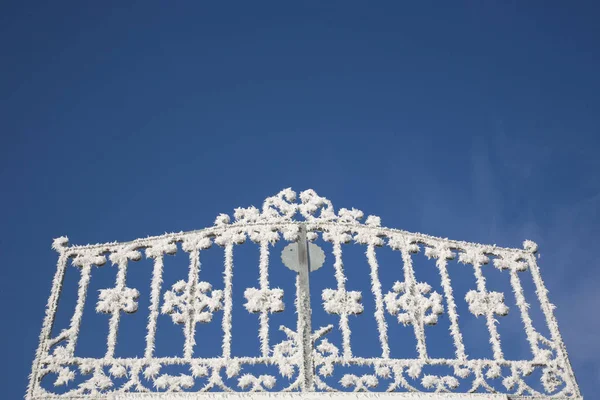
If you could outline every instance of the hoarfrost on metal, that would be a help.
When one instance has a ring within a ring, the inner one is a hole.
[[[339,380],[340,387],[355,392],[407,392],[407,397],[420,399],[418,392],[444,393],[460,391],[496,393],[489,380],[500,378],[506,394],[514,396],[581,398],[536,260],[537,244],[525,240],[523,249],[511,249],[439,238],[382,227],[380,217],[368,216],[363,224],[363,211],[343,208],[336,212],[331,202],[309,189],[297,196],[290,188],[264,200],[262,208],[237,208],[232,217],[220,213],[212,227],[193,232],[168,234],[122,243],[70,246],[66,237],[56,238],[51,246],[60,254],[27,393],[28,400],[51,398],[155,398],[152,392],[209,391],[213,390],[262,392],[272,390],[280,380],[286,381],[284,391],[335,391],[327,380],[342,366],[364,367],[371,372],[344,374]],[[312,241],[320,239],[331,244],[331,255],[325,265],[331,267],[336,285],[321,292],[323,310],[335,317],[342,339],[340,344],[332,343],[326,336],[335,328],[331,324],[302,335],[310,325],[311,312],[297,277],[295,308],[298,320],[295,328],[280,326],[286,338],[278,343],[270,343],[270,314],[285,311],[284,298],[294,296],[271,286],[269,275],[272,247],[280,241],[295,243],[302,237],[311,242],[309,247],[321,251]],[[244,308],[259,317],[260,356],[238,357],[231,353],[232,327],[234,249],[245,242],[253,242],[259,247],[259,283],[244,288]],[[364,292],[348,290],[342,248],[351,243],[365,246],[381,357],[366,358],[353,355],[349,317],[364,313]],[[153,263],[144,354],[141,358],[115,358],[115,348],[120,322],[129,313],[139,312],[140,289],[127,286],[126,275],[130,264],[141,259],[143,255]],[[108,261],[117,269],[114,286],[101,289],[96,300],[96,312],[109,315],[106,355],[100,358],[78,357],[76,351],[84,308],[94,270]],[[470,313],[485,320],[494,359],[469,359],[458,320],[458,302],[467,303]],[[531,352],[530,359],[509,360],[505,358],[497,325],[499,319],[509,313],[519,313]],[[75,306],[68,328],[55,335],[51,334],[65,271],[70,263],[80,271]],[[182,326],[184,341],[181,357],[158,357],[154,354],[158,315],[168,314],[174,323]],[[220,356],[208,358],[195,357],[195,330],[198,323],[211,324],[215,313],[222,313],[222,343]],[[414,331],[418,356],[411,359],[392,357],[386,313]],[[425,335],[445,313],[448,318],[455,357],[451,358],[430,358]],[[387,246],[401,255],[403,280],[395,282],[389,291],[383,292],[377,248]],[[202,253],[215,245],[223,248],[223,278],[221,291],[202,279]],[[476,285],[463,299],[455,298],[447,263],[456,257],[473,271]],[[164,259],[178,251],[177,242],[189,258],[188,277],[163,290]],[[520,276],[529,271],[549,332],[549,337],[542,336],[533,325]],[[413,255],[421,251],[436,264],[441,292],[433,290],[431,283],[416,280]],[[492,260],[493,267],[509,275],[512,294],[490,290],[481,269]],[[260,364],[276,366],[280,376],[266,374],[254,375],[245,371],[245,367]],[[79,377],[76,386],[57,394],[42,386],[40,381],[53,374],[55,387],[68,386]],[[542,390],[535,390],[525,379],[539,369]],[[174,364],[186,367],[187,373],[172,375],[163,371]],[[444,375],[427,373],[429,367],[446,367]],[[517,307],[511,310],[505,303],[507,296],[514,296]],[[206,397],[236,396],[212,393]],[[386,397],[379,393],[371,393],[373,398]],[[174,393],[172,399],[187,398]]]

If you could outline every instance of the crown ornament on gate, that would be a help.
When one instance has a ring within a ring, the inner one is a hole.
[[[205,397],[264,397],[270,391],[283,398],[315,397],[348,398],[351,391],[354,397],[378,397],[383,390],[400,399],[582,399],[536,260],[537,244],[525,240],[522,250],[458,241],[382,227],[380,217],[370,215],[365,220],[362,210],[342,208],[336,211],[331,202],[310,189],[297,194],[288,188],[265,200],[261,209],[252,207],[234,209],[233,217],[220,213],[212,226],[198,231],[166,234],[127,242],[71,246],[66,237],[56,238],[51,246],[60,254],[26,396],[27,400],[56,399],[199,399]],[[243,309],[259,318],[260,355],[249,357],[232,354],[234,251],[237,245],[258,245],[258,285],[243,288]],[[95,302],[95,311],[109,316],[105,356],[94,358],[78,356],[77,347],[86,302]],[[280,262],[296,273],[295,326],[279,326],[286,339],[272,344],[270,315],[287,311],[283,289],[272,287],[269,270]],[[137,358],[116,357],[115,348],[121,320],[141,311],[147,313],[144,354]],[[470,358],[465,345],[458,314],[459,304],[467,307],[469,313],[483,322],[488,330],[493,359]],[[509,313],[518,313],[529,345],[530,357],[519,360],[506,360],[497,324]],[[312,330],[309,275],[318,268],[332,272],[336,284],[321,292],[322,309],[333,317],[337,323]],[[342,250],[349,244],[364,245],[371,293],[349,290]],[[380,356],[366,358],[353,355],[350,316],[375,320]],[[173,323],[182,326],[184,340],[182,356],[160,357],[154,355],[159,316],[168,315]],[[79,276],[75,306],[67,327],[56,334],[53,329],[63,282],[69,264],[77,268]],[[197,324],[214,324],[217,312],[221,318],[221,355],[208,358],[195,356]],[[447,316],[454,357],[432,358],[425,337],[441,316]],[[147,311],[138,307],[144,292],[127,284],[128,265],[145,257],[153,263]],[[413,331],[418,355],[414,358],[397,358],[391,350],[388,320]],[[394,282],[381,281],[377,249],[385,246],[400,254],[402,265],[400,279]],[[455,297],[449,272],[451,259],[471,268],[476,284],[463,298]],[[186,252],[189,260],[188,278],[163,288],[166,256]],[[217,282],[204,281],[201,261],[203,252],[216,247],[223,249],[223,281]],[[520,277],[529,272],[549,334],[543,335],[535,327]],[[441,290],[433,290],[431,283],[417,280],[413,256],[421,252],[436,265]],[[101,289],[96,299],[87,291],[98,267],[115,269],[114,285]],[[490,290],[484,275],[484,265],[509,276],[512,294]],[[365,314],[364,297],[372,294],[375,312]],[[286,243],[279,260],[270,253],[280,241]],[[256,365],[270,367],[271,373],[252,374],[251,368]],[[181,365],[188,371],[174,376],[168,368]],[[341,335],[340,344],[332,340],[330,334],[336,327]],[[513,297],[516,307],[507,307],[506,300]]]

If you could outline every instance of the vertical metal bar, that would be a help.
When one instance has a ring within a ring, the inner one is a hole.
[[[536,289],[536,293],[540,301],[543,313],[553,341],[556,347],[558,358],[562,360],[570,381],[568,384],[572,390],[575,398],[581,398],[580,390],[578,385],[561,335],[559,331],[557,322],[553,311],[554,307],[550,302],[548,296],[548,291],[544,284],[536,261],[534,251],[528,253],[526,259],[528,262],[532,276]]]
[[[187,314],[185,322],[185,330],[184,357],[187,359],[191,359],[193,355],[193,350],[196,343],[195,338],[196,325],[194,311],[197,298],[197,290],[200,268],[200,250],[196,247],[191,250],[189,254],[190,261],[186,294],[187,296],[188,305]]]
[[[410,312],[412,312],[411,318],[413,318],[412,323],[417,343],[417,348],[420,359],[428,359],[429,357],[427,351],[423,318],[423,313],[419,306],[409,306]],[[419,295],[417,287],[416,276],[415,278],[412,262],[412,257],[408,249],[402,247],[401,251],[403,263],[403,269],[406,288],[406,292],[410,297],[412,302],[415,302]]]
[[[528,311],[529,305],[525,299],[522,286],[518,274],[517,269],[514,265],[510,265],[510,282],[515,295],[516,303],[521,313],[521,318],[523,322],[528,342],[530,343],[533,356],[536,357],[539,352],[537,334]]]
[[[107,339],[107,350],[104,358],[113,358],[115,353],[116,339],[120,321],[121,310],[120,308],[112,312],[109,324],[109,331]],[[127,255],[122,259],[118,260],[118,269],[115,287],[120,293],[125,289],[126,271],[128,260]]]
[[[347,294],[345,284],[346,278],[343,269],[343,265],[341,243],[339,240],[333,240],[333,254],[335,259],[334,263],[335,275],[337,286],[337,290],[338,294],[343,294],[345,302]],[[347,360],[352,358],[351,344],[350,340],[351,332],[349,325],[349,313],[345,306],[339,311],[339,326],[342,336],[343,359]]]
[[[86,260],[84,265],[80,268],[81,276],[80,278],[77,296],[77,301],[74,313],[72,317],[69,329],[69,338],[66,347],[71,357],[73,356],[77,340],[80,327],[87,294],[93,261],[89,260]]]
[[[456,351],[457,360],[464,361],[468,358],[467,357],[463,340],[458,323],[458,315],[456,311],[457,307],[454,299],[453,290],[448,271],[448,260],[454,257],[451,251],[447,248],[443,248],[440,252],[436,264],[441,276],[441,283],[448,306],[448,314],[450,322],[450,330]]]
[[[232,327],[231,323],[232,321],[232,288],[233,266],[233,240],[226,244],[225,254],[224,287],[224,304],[222,325],[223,333],[223,343],[222,341],[223,358],[228,359],[231,357],[231,341],[232,333],[231,335]]]
[[[152,277],[150,303],[150,314],[147,327],[145,358],[152,358],[154,353],[156,331],[159,312],[160,295],[162,283],[162,277],[164,265],[164,254],[161,252],[154,257],[154,265]]]
[[[260,273],[259,282],[261,291],[269,291],[269,277],[268,273],[269,261],[269,243],[267,240],[263,240],[260,244],[260,258],[259,265]],[[269,357],[270,350],[269,339],[269,310],[264,309],[260,314],[260,322],[259,334],[261,351],[262,355],[265,359]]]
[[[492,346],[494,360],[502,361],[504,358],[503,352],[501,347],[500,336],[496,326],[496,321],[494,315],[494,311],[488,309],[485,314],[487,327],[490,334],[490,342]],[[482,262],[475,259],[472,264],[474,268],[474,274],[476,278],[476,283],[478,292],[486,296],[490,295],[486,287],[486,280],[482,273]]]
[[[38,374],[42,357],[48,350],[48,343],[54,323],[57,311],[59,298],[61,293],[69,257],[63,247],[57,250],[60,254],[58,261],[57,266],[52,285],[51,293],[47,303],[43,325],[39,340],[39,344],[36,353],[36,357],[34,361],[26,395],[27,400],[33,399],[34,394],[39,385],[41,379]]]
[[[382,349],[382,358],[389,358],[390,354],[390,350],[388,342],[387,329],[387,325],[385,319],[384,303],[382,289],[378,271],[379,266],[377,260],[375,252],[375,243],[369,243],[366,254],[368,262],[370,267],[371,287],[372,292],[375,298],[376,310],[374,314],[377,324],[379,334],[379,338]]]
[[[302,224],[300,228],[298,243],[298,257],[299,265],[297,285],[298,297],[298,321],[297,330],[299,337],[299,343],[302,354],[303,364],[301,367],[301,371],[303,378],[301,389],[303,391],[313,391],[313,375],[314,377],[312,354],[312,341],[311,314],[309,280],[309,259],[306,227]]]

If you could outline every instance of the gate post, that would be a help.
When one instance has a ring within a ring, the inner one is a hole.
[[[297,280],[297,295],[298,303],[297,307],[298,317],[297,325],[298,341],[302,357],[301,373],[303,377],[301,389],[304,391],[314,391],[313,380],[314,368],[312,358],[312,343],[311,312],[309,282],[309,276],[310,270],[306,227],[304,223],[300,227],[298,241],[298,260],[299,266]]]

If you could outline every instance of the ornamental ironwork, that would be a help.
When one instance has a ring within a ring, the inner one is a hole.
[[[522,249],[457,241],[382,227],[380,217],[368,216],[362,224],[363,214],[360,210],[341,208],[336,212],[331,202],[309,189],[298,194],[287,188],[264,202],[262,208],[236,208],[232,220],[227,214],[218,215],[213,226],[201,230],[143,238],[129,242],[74,246],[64,237],[54,239],[53,246],[59,256],[26,399],[200,399],[206,397],[269,397],[264,392],[275,391],[280,398],[349,397],[339,391],[352,391],[355,397],[381,396],[384,391],[397,398],[416,399],[491,398],[582,399],[536,260],[537,244],[526,240]],[[95,312],[107,315],[106,351],[102,357],[79,356],[77,349],[86,302],[95,304]],[[247,313],[258,316],[259,354],[251,357],[233,354],[232,347],[234,301],[239,301]],[[121,322],[133,313],[146,312],[143,355],[122,358],[115,351]],[[499,326],[503,317],[517,313],[528,344],[528,356],[515,360],[505,356]],[[464,327],[459,320],[459,309],[465,310],[485,325],[492,358],[471,356],[464,341]],[[235,248],[256,244],[259,259],[243,267],[258,269],[258,283],[247,284],[236,298],[233,287]],[[176,356],[157,356],[155,351],[159,317],[164,315],[183,329],[183,347]],[[363,265],[368,272],[370,292],[355,289],[344,265],[343,250],[351,245],[361,245],[364,256]],[[356,340],[350,322],[354,317],[373,320],[379,350],[375,356],[366,357],[355,354]],[[74,307],[66,327],[59,331],[54,324],[67,270],[79,271]],[[442,319],[446,319],[453,357],[436,357],[431,351],[425,335]],[[207,357],[195,354],[204,343],[197,341],[198,324],[220,324],[220,355]],[[180,253],[188,255],[187,279],[163,286],[167,257]],[[414,343],[401,345],[416,348],[416,357],[396,357],[390,346],[396,339],[391,333],[391,323],[412,331]],[[147,258],[152,266],[149,288],[131,287],[126,278],[132,264]],[[470,268],[474,283],[462,298],[455,295],[451,268]],[[522,278],[527,273],[530,277],[547,334],[534,324]],[[377,254],[386,248],[398,254],[396,281],[382,280],[383,264]],[[109,268],[112,263],[115,273],[113,284],[94,293],[88,290],[99,268]],[[438,282],[420,280],[414,258],[419,252],[434,264]],[[274,268],[286,268],[289,279],[295,279],[295,294],[274,286],[269,277]],[[508,279],[512,293],[499,292],[486,280],[485,271],[491,267]],[[311,286],[322,271],[330,271],[330,285],[316,294],[322,305],[311,304]],[[279,327],[281,341],[273,341],[271,321],[275,313],[291,313],[295,323]],[[205,267],[201,262],[206,250],[221,248],[222,265]],[[336,323],[316,328],[313,312],[319,309],[335,318]],[[221,279],[210,281],[203,277],[204,268],[218,268]],[[514,299],[515,308],[506,305],[508,298]],[[340,340],[333,340],[333,331],[338,332]],[[148,308],[139,307],[144,299]]]

